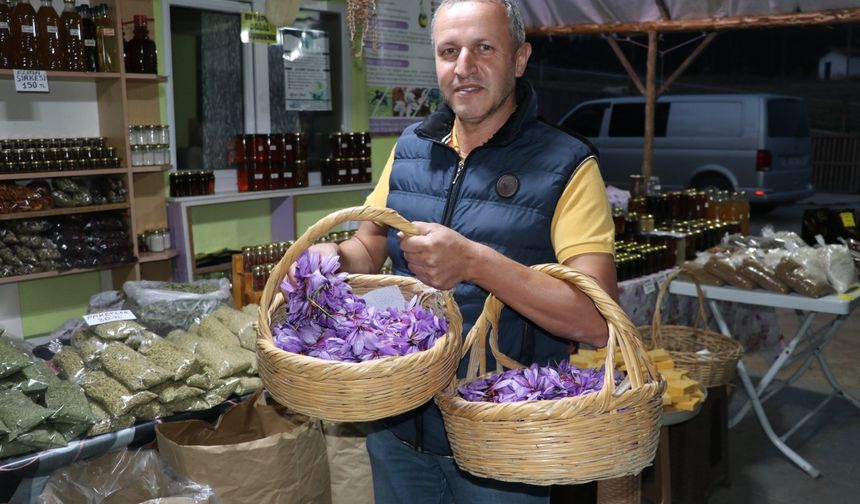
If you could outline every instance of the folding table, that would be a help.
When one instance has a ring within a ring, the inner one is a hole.
[[[761,290],[751,290],[703,285],[702,289],[708,305],[722,334],[732,337],[717,301],[726,301],[794,310],[799,322],[799,327],[795,335],[783,350],[755,388],[741,359],[737,363],[737,372],[748,397],[743,407],[729,422],[730,427],[736,425],[752,408],[758,420],[771,442],[793,462],[814,478],[820,476],[820,472],[788,446],[785,441],[836,396],[841,396],[860,409],[860,401],[847,392],[837,381],[825,359],[822,351],[852,311],[860,307],[860,287],[843,294],[831,295],[816,299],[795,294],[779,294]],[[797,381],[809,368],[814,360],[818,362],[833,391],[813,409],[781,436],[776,434],[763,408],[763,403],[783,389]],[[689,282],[675,281],[670,285],[670,293],[687,296],[696,296],[695,285]],[[775,380],[778,373],[784,368],[800,360],[800,365],[786,380]],[[832,316],[825,325],[817,330],[810,329],[813,321],[818,314]]]

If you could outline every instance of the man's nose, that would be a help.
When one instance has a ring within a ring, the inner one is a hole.
[[[455,68],[455,73],[460,77],[466,77],[472,75],[475,70],[475,62],[474,55],[468,48],[463,48],[460,52],[458,56]]]

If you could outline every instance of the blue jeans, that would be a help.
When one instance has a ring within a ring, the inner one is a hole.
[[[381,427],[368,433],[366,444],[371,460],[375,504],[449,504],[453,502],[460,504],[549,504],[550,486],[543,487],[504,482],[475,476],[459,469],[453,458],[418,452],[413,448],[400,440],[387,429]]]

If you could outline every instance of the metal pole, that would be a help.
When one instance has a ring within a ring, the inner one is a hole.
[[[657,48],[657,31],[648,31],[648,38],[647,69],[646,73],[645,114],[642,174],[646,180],[653,174],[653,151],[656,95],[656,70]]]

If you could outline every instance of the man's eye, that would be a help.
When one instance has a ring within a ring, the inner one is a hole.
[[[446,48],[441,51],[441,55],[444,57],[449,57],[456,56],[457,52],[456,49],[452,48]]]
[[[479,50],[483,53],[487,53],[492,51],[492,46],[491,46],[487,44],[480,44],[479,46]]]

